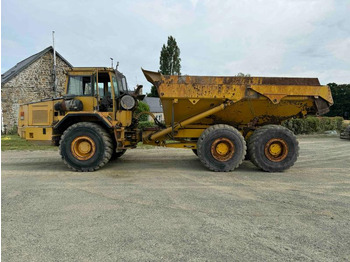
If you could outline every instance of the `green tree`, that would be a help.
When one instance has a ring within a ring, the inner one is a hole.
[[[148,95],[146,96],[151,97],[159,97],[156,87],[152,85],[151,90],[151,92],[146,94]]]
[[[165,75],[181,75],[181,71],[180,73],[181,67],[180,63],[181,61],[180,54],[180,50],[174,37],[170,36],[168,38],[167,45],[164,44],[161,51],[160,56],[160,72]]]
[[[331,88],[332,96],[334,101],[334,105],[330,107],[330,112],[325,115],[329,116],[340,116],[346,118],[344,119],[349,119],[350,117],[350,84],[346,84],[338,85],[335,83],[330,83],[327,85]]]
[[[167,45],[163,44],[160,54],[160,63],[159,72],[163,74],[164,75],[181,75],[181,65],[180,50],[174,37],[170,36],[168,38]],[[158,93],[156,89],[156,87],[152,86],[151,91],[148,95],[150,97],[158,97]]]

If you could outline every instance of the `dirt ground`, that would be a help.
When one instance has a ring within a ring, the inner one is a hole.
[[[130,150],[122,158],[110,163],[99,171],[91,173],[78,173],[69,171],[55,151],[2,151],[2,261],[350,261],[350,141],[341,140],[337,137],[300,137],[300,156],[294,167],[282,173],[267,173],[260,171],[247,160],[232,173],[216,173],[206,170],[194,154],[189,150],[156,148]]]

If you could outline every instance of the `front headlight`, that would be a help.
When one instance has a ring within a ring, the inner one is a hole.
[[[123,95],[125,96],[121,97],[120,103],[122,108],[126,110],[132,110],[136,105],[136,101],[134,97],[130,95]]]

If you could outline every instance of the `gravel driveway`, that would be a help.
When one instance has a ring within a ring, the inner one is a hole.
[[[248,160],[232,173],[216,173],[206,170],[191,150],[155,148],[130,150],[121,159],[111,162],[99,171],[91,173],[78,173],[69,171],[55,151],[2,151],[2,261],[350,261],[350,141],[341,140],[337,137],[300,137],[300,156],[295,166],[283,173],[267,173],[260,171]]]

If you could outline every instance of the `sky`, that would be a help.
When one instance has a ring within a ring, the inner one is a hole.
[[[55,31],[55,49],[74,66],[111,66],[110,58],[120,62],[119,70],[126,75],[130,87],[140,84],[144,85],[144,91],[149,92],[151,84],[146,81],[141,71],[141,67],[148,70],[157,71],[159,67],[160,49],[170,35],[175,37],[181,52],[181,73],[189,75],[235,75],[241,72],[255,76],[318,77],[322,85],[332,82],[340,84],[350,82],[350,0],[169,0],[123,0],[101,1],[91,0],[8,0],[1,3],[1,72],[3,73],[20,61],[52,45],[52,31]]]

